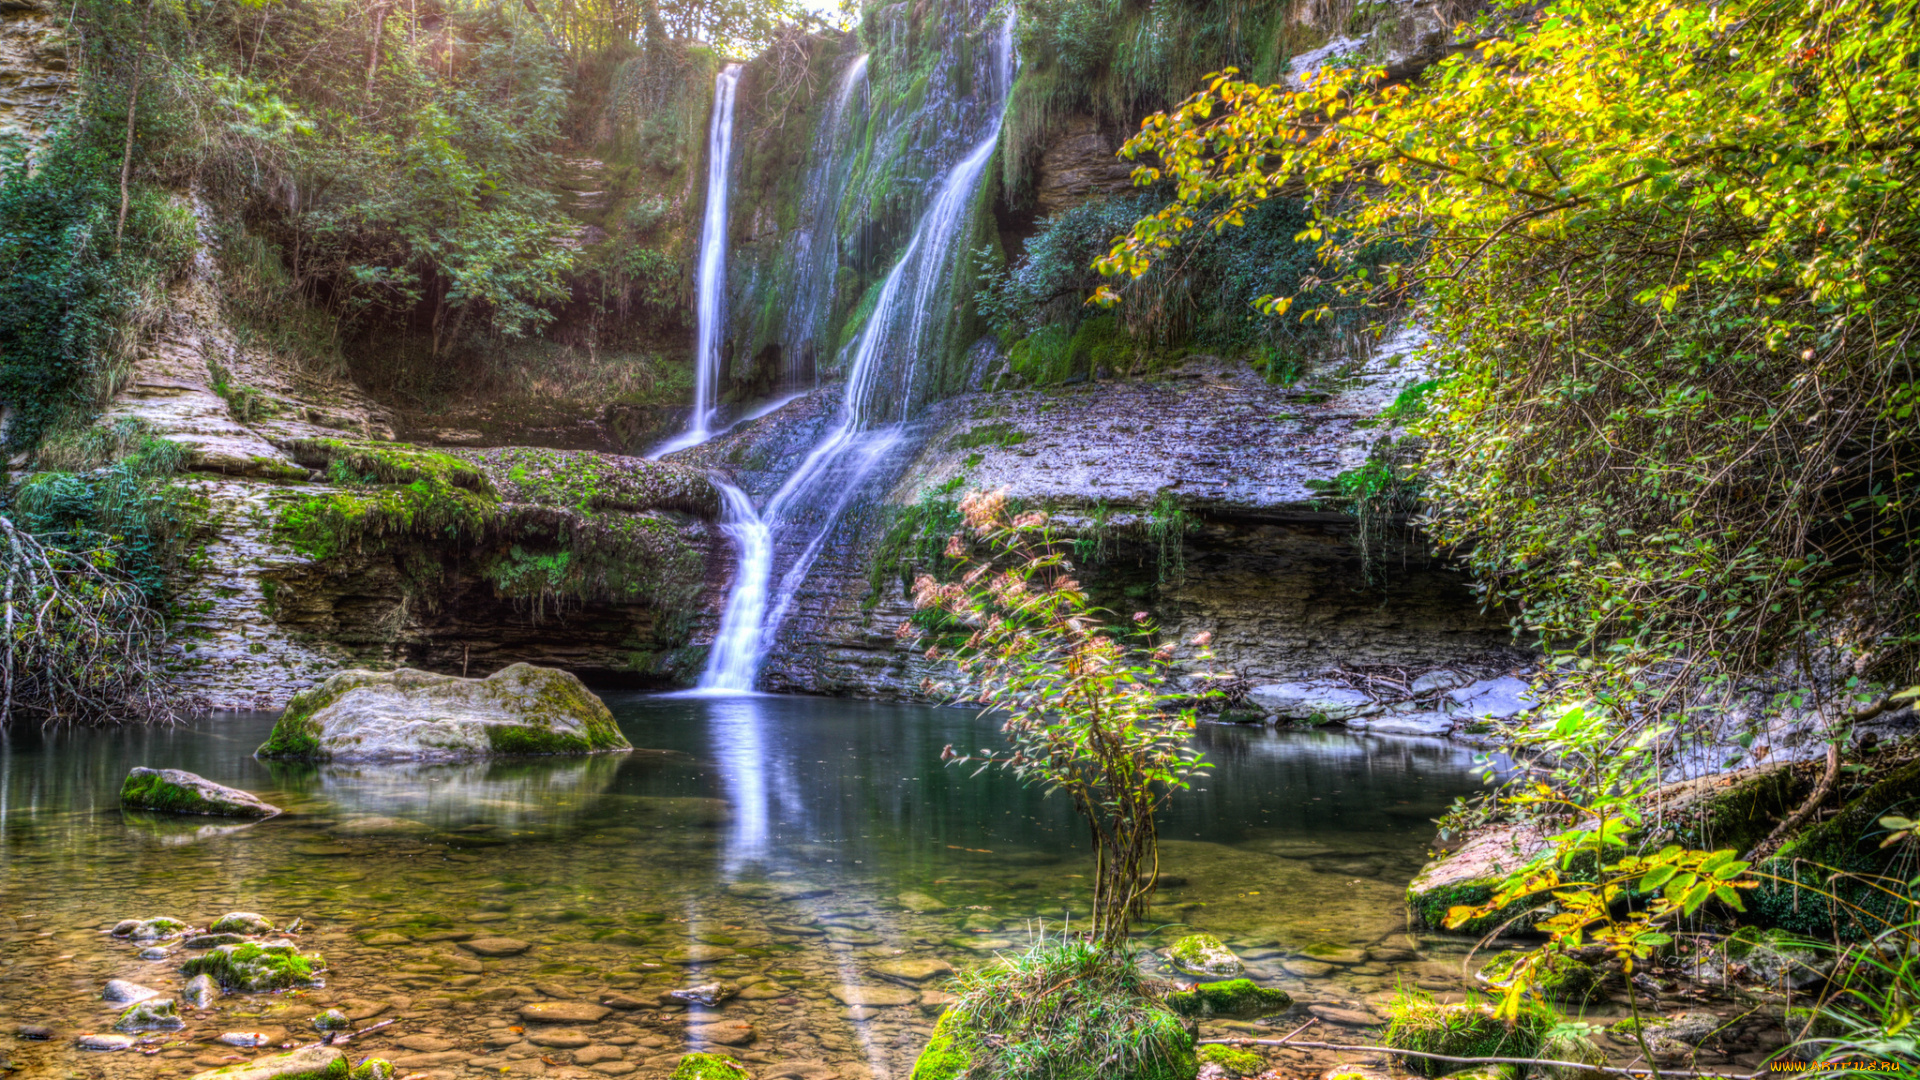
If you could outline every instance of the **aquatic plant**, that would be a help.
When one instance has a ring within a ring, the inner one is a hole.
[[[1107,625],[1110,613],[1093,607],[1067,558],[1072,543],[1055,536],[1044,513],[1011,514],[1005,492],[974,492],[959,503],[964,526],[950,535],[945,553],[962,572],[945,585],[926,573],[915,580],[914,603],[920,613],[939,613],[972,633],[951,655],[963,677],[959,695],[1002,714],[1008,748],[960,754],[949,746],[942,756],[949,762],[1007,769],[1026,782],[1066,794],[1090,827],[1096,859],[1091,936],[1111,949],[1121,947],[1132,919],[1143,913],[1158,877],[1158,846],[1154,815],[1208,765],[1191,741],[1196,696],[1204,699],[1210,672],[1199,672],[1200,693],[1174,687],[1170,666],[1178,646],[1159,640],[1147,613],[1137,613],[1126,630]],[[1193,661],[1202,668],[1210,661],[1208,634],[1195,638]],[[937,640],[927,650],[929,660],[944,655]],[[911,622],[900,629],[904,637],[916,632]]]

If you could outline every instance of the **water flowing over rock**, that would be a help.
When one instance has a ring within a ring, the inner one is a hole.
[[[846,382],[834,423],[750,522],[746,500],[729,500],[729,509],[740,512],[733,529],[743,551],[726,611],[733,625],[722,624],[701,689],[741,691],[746,671],[757,672],[836,524],[877,468],[901,442],[916,400],[915,378],[939,318],[935,313],[963,248],[960,242],[971,214],[975,189],[998,142],[1005,96],[1012,80],[1014,14],[1010,10],[993,36],[987,64],[984,130],[947,172],[878,293],[846,366]],[[775,584],[773,559],[748,558],[759,551],[746,545],[760,527],[794,552]]]
[[[259,752],[262,757],[319,761],[452,760],[503,754],[585,754],[632,749],[603,703],[570,673],[517,663],[484,679],[465,679],[408,669],[392,672],[346,671],[295,697]]]

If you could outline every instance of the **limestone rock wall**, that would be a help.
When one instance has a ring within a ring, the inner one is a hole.
[[[0,3],[0,141],[16,138],[31,150],[42,142],[76,83],[70,63],[71,43],[63,25],[63,10],[51,0],[5,0]]]

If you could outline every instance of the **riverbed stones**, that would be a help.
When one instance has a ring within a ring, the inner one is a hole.
[[[588,754],[632,749],[605,705],[570,672],[518,663],[482,679],[467,679],[404,668],[391,672],[346,670],[295,696],[258,753],[261,757],[322,761],[455,760],[504,755]]]
[[[667,951],[663,958],[669,964],[688,966],[719,962],[737,955],[736,950],[720,946],[708,945],[695,943]]]
[[[316,1077],[347,1076],[349,1063],[344,1051],[338,1047],[316,1045],[289,1052],[197,1073],[191,1080],[309,1080]]]
[[[956,969],[948,962],[934,958],[909,957],[875,964],[874,973],[883,978],[915,986],[933,980],[952,976]]]
[[[735,997],[740,993],[740,989],[736,984],[715,982],[667,991],[662,995],[663,1003],[670,1001],[685,1004],[697,1004],[709,1007],[716,1007],[722,1003]]]
[[[828,993],[843,1004],[852,1007],[865,1007],[872,1008],[904,1006],[917,1003],[920,996],[917,992],[894,986],[846,986],[836,985],[828,988]]]
[[[112,936],[127,938],[136,941],[153,941],[175,936],[189,928],[185,922],[168,917],[152,917],[139,920],[132,919],[120,921],[111,931]]]
[[[608,1007],[583,1001],[549,1001],[522,1005],[518,1010],[518,1015],[524,1020],[535,1023],[563,1023],[586,1024],[598,1023],[612,1012]]]
[[[1225,944],[1211,934],[1199,933],[1184,936],[1168,950],[1168,959],[1178,970],[1195,975],[1230,976],[1237,975],[1242,971],[1241,961]]]
[[[222,945],[239,944],[246,940],[245,935],[233,933],[209,933],[191,936],[182,943],[184,948],[192,950],[208,950]]]
[[[711,1022],[689,1025],[686,1030],[690,1040],[728,1046],[745,1046],[757,1039],[757,1031],[752,1023],[744,1020],[720,1020]]]
[[[458,943],[461,948],[483,957],[504,957],[518,955],[531,949],[531,944],[522,940],[506,937],[482,937]],[[376,942],[370,939],[369,944],[387,944],[384,942]]]
[[[1531,710],[1537,704],[1532,696],[1532,687],[1527,681],[1511,676],[1477,681],[1450,691],[1446,696],[1456,709],[1475,719],[1506,719]]]
[[[157,1030],[176,1030],[185,1026],[185,1022],[179,1015],[174,1000],[170,998],[154,997],[133,1004],[124,1011],[115,1023],[115,1029],[122,1032],[139,1032]]]
[[[916,891],[907,891],[898,895],[896,901],[904,908],[917,914],[930,914],[948,910],[948,906],[927,893]]]
[[[116,978],[108,980],[101,995],[103,1001],[118,1003],[134,1003],[159,996],[159,991],[130,981]]]
[[[45,1025],[31,1024],[18,1024],[14,1029],[16,1036],[21,1039],[33,1041],[42,1041],[51,1040],[57,1033],[53,1027]]]
[[[590,1037],[576,1029],[549,1029],[529,1033],[525,1040],[535,1045],[556,1049],[575,1049],[587,1046],[591,1041]]]
[[[218,935],[223,934],[258,935],[271,933],[276,929],[272,923],[261,915],[251,912],[231,912],[215,920],[209,927],[210,934]],[[232,942],[218,942],[215,944],[224,944]]]
[[[109,1033],[83,1033],[76,1037],[76,1044],[79,1049],[90,1051],[109,1052],[127,1049],[134,1045],[135,1040],[131,1036]]]
[[[341,1031],[351,1026],[351,1021],[345,1013],[336,1008],[329,1008],[316,1015],[312,1022],[315,1028],[322,1031]]]
[[[120,795],[122,807],[166,813],[260,819],[277,816],[282,810],[250,793],[222,785],[182,770],[135,767],[124,780]]]

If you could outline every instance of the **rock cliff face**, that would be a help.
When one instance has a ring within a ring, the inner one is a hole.
[[[1057,135],[1042,153],[1038,164],[1034,195],[1035,211],[1043,216],[1061,212],[1097,196],[1124,193],[1132,190],[1131,175],[1134,165],[1115,156],[1124,139],[1104,130],[1093,116],[1075,115],[1062,122]]]
[[[75,82],[69,61],[69,40],[62,24],[60,5],[46,0],[7,0],[0,4],[0,144],[15,138],[31,150],[43,140]]]
[[[403,664],[478,676],[523,659],[585,672],[670,682],[683,678],[698,655],[684,650],[689,635],[710,616],[702,606],[728,562],[710,527],[713,493],[699,476],[614,455],[465,451],[489,498],[479,506],[487,517],[471,536],[399,531],[319,550],[296,541],[284,526],[290,511],[342,501],[368,513],[416,477],[401,475],[359,475],[369,462],[413,452],[393,439],[388,413],[348,382],[295,367],[278,355],[240,344],[223,314],[218,271],[208,257],[169,296],[169,316],[142,338],[124,388],[100,422],[135,420],[186,449],[184,484],[207,501],[208,513],[193,574],[178,585],[173,664],[181,689],[213,708],[275,708],[343,666]],[[586,546],[658,555],[646,567],[674,580],[632,585],[570,579],[568,595],[551,592],[546,576],[579,575]]]
[[[953,499],[966,490],[1006,488],[1011,497],[1048,509],[1064,529],[1103,549],[1082,567],[1099,600],[1114,609],[1149,610],[1182,637],[1211,630],[1220,660],[1252,684],[1288,680],[1336,668],[1457,669],[1490,674],[1526,661],[1513,646],[1503,613],[1483,613],[1462,576],[1431,558],[1403,521],[1394,523],[1368,565],[1355,541],[1356,520],[1322,498],[1314,486],[1360,464],[1387,430],[1368,425],[1397,392],[1423,375],[1401,360],[1415,339],[1404,333],[1333,395],[1269,386],[1245,365],[1201,357],[1156,379],[969,394],[945,402],[902,442],[908,446],[875,482],[865,505],[842,520],[797,600],[764,674],[768,689],[888,697],[914,696],[932,669],[893,633],[913,611],[895,567],[873,568],[888,528],[931,491]],[[758,498],[778,484],[832,410],[825,393],[812,396],[696,452],[706,465],[731,472]]]

